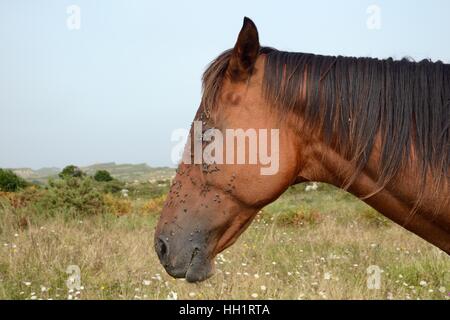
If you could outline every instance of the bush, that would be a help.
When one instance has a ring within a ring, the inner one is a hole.
[[[307,226],[305,225],[313,226],[318,224],[323,221],[322,215],[317,211],[306,208],[298,207],[300,208],[286,208],[280,211],[272,213],[267,212],[263,210],[261,218],[265,221],[274,220],[277,225],[284,226],[292,225],[297,226]]]
[[[27,182],[23,179],[10,170],[8,170],[0,169],[0,190],[6,192],[15,192],[27,186]]]
[[[80,178],[86,175],[85,174],[79,167],[72,165],[68,165],[70,166],[66,166],[59,174],[59,177],[63,179],[72,178]]]
[[[126,199],[122,199],[115,197],[110,194],[106,194],[103,198],[106,206],[109,212],[115,215],[121,216],[122,215],[130,214],[132,211],[132,204],[130,200]]]
[[[99,182],[108,182],[113,180],[113,178],[108,171],[104,170],[99,170],[95,173],[94,178],[95,180]]]
[[[14,193],[10,192],[0,192],[0,198],[6,199],[9,204],[15,209],[27,207],[29,205],[39,201],[42,197],[45,191],[36,186],[29,186],[19,191]]]
[[[146,214],[152,213],[151,214],[160,212],[161,211],[165,201],[166,197],[166,195],[162,195],[162,196],[157,197],[150,200],[143,205],[141,209],[141,213]]]
[[[61,210],[65,211],[67,213],[77,216],[98,214],[104,212],[105,206],[102,195],[95,186],[92,178],[88,177],[77,178],[65,176],[67,177],[62,180],[50,180],[48,190],[46,193],[38,203],[41,206],[52,214],[56,211]]]
[[[124,183],[118,180],[114,179],[114,180],[106,182],[99,183],[99,187],[100,187],[103,193],[110,193],[114,194],[120,192],[123,188],[124,190],[125,185]]]

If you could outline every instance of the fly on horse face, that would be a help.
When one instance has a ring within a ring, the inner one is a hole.
[[[274,201],[291,185],[308,181],[325,182],[344,189],[360,198],[385,216],[448,253],[450,247],[450,65],[426,60],[417,63],[407,60],[338,57],[286,52],[260,46],[256,25],[246,17],[234,48],[224,52],[210,64],[203,76],[203,94],[200,106],[194,120],[201,121],[203,128],[197,140],[204,141],[201,133],[213,128],[223,132],[229,129],[278,129],[279,148],[269,148],[268,152],[279,152],[278,169],[275,174],[261,175],[262,163],[181,163],[164,206],[155,234],[155,248],[162,264],[170,275],[192,282],[205,280],[214,273],[214,256],[234,243],[251,222],[260,209]],[[192,144],[188,143],[185,150],[190,154]]]

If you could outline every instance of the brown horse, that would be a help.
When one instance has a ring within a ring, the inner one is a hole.
[[[417,63],[405,59],[400,61],[326,56],[285,52],[260,46],[256,25],[246,17],[234,48],[223,53],[208,67],[203,78],[203,97],[195,119],[202,122],[204,132],[212,128],[224,131],[228,129],[278,129],[279,147],[267,151],[280,153],[277,174],[261,175],[262,162],[237,164],[186,162],[180,164],[155,232],[155,247],[160,260],[168,273],[174,277],[184,277],[190,282],[201,281],[212,275],[215,256],[233,243],[247,227],[260,209],[275,200],[291,185],[307,181],[325,182],[346,189],[392,220],[450,254],[450,66],[439,62],[424,61]],[[193,160],[192,143],[187,143],[186,152]],[[204,143],[201,132],[194,140]]]

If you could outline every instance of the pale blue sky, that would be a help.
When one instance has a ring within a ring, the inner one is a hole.
[[[170,141],[171,133],[175,128],[188,128],[200,101],[201,75],[206,65],[222,51],[233,46],[245,15],[253,19],[259,30],[261,43],[285,50],[335,55],[368,56],[384,58],[409,56],[415,59],[431,58],[450,62],[450,0],[423,1],[399,0],[393,1],[337,0],[323,1],[170,1],[122,0],[0,0],[0,167],[25,167],[62,166],[72,163],[79,165],[113,161],[134,163],[145,162],[154,166],[171,165],[170,151],[174,143]],[[71,32],[66,26],[66,7],[73,4],[81,7],[81,30]],[[368,5],[377,4],[381,9],[381,30],[369,30],[366,25]]]

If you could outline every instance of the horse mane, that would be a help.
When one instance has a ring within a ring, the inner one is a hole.
[[[265,66],[263,82],[263,94],[270,105],[286,120],[295,116],[300,116],[311,129],[319,130],[329,145],[355,164],[356,170],[348,181],[347,188],[367,164],[377,136],[381,139],[381,146],[379,164],[379,184],[382,189],[410,160],[413,152],[424,185],[430,172],[433,178],[432,182],[435,187],[449,178],[450,156],[450,65],[428,60],[414,62],[407,59],[396,61],[390,58],[385,60],[286,52],[263,46],[259,52],[265,56]],[[218,107],[217,102],[232,50],[227,50],[212,62],[203,75],[203,87],[202,110],[210,112]]]

